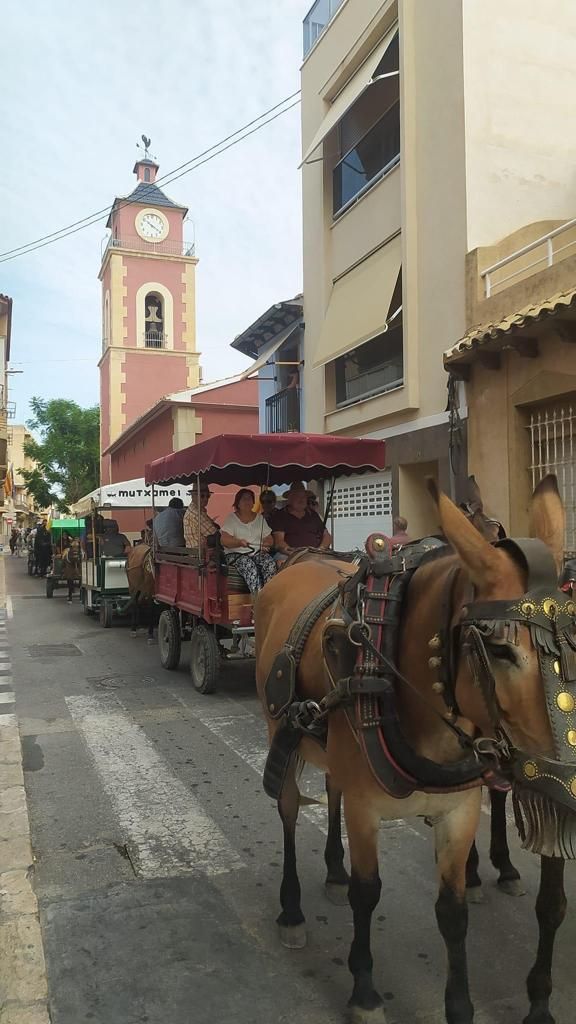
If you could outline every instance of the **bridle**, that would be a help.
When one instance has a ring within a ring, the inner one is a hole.
[[[501,600],[482,602],[474,600],[462,609],[458,626],[462,633],[462,642],[468,656],[475,682],[480,688],[494,729],[497,744],[504,756],[499,756],[499,766],[524,787],[576,810],[576,603],[558,587],[556,566],[549,548],[541,541],[530,539],[507,539],[495,545],[507,551],[527,575],[527,590],[521,598],[511,601]],[[518,626],[527,627],[537,655],[554,747],[554,757],[528,754],[515,747],[508,736],[496,692],[496,682],[485,643],[492,635],[518,645]]]

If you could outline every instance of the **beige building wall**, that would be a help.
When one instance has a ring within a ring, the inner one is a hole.
[[[573,119],[576,96],[576,4],[560,0],[463,0],[465,93],[466,99],[466,169],[468,208],[468,249],[492,244],[526,224],[545,219],[569,219],[576,209],[575,146],[569,126]],[[420,6],[443,7],[442,3]]]
[[[576,97],[576,68],[571,55],[576,49],[576,9],[559,0],[544,5],[534,0],[434,0],[345,0],[305,59],[302,69],[302,149],[305,154],[331,106],[396,20],[399,24],[401,145],[401,161],[336,220],[332,213],[332,170],[338,159],[337,134],[333,131],[302,168],[303,208],[305,354],[304,389],[304,430],[388,438],[396,508],[418,524],[423,516],[417,498],[424,469],[446,481],[448,445],[446,376],[442,352],[466,331],[473,302],[466,288],[466,254],[477,245],[497,247],[500,239],[529,222],[564,220],[576,209],[576,179],[573,146],[568,128]],[[404,386],[337,408],[334,363],[312,366],[334,283],[359,263],[400,231],[402,242]]]

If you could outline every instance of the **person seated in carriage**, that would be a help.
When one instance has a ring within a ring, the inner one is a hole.
[[[332,544],[331,536],[318,512],[309,503],[309,495],[302,483],[297,482],[291,485],[286,497],[286,506],[274,513],[271,522],[274,545],[280,556],[286,557],[295,549],[306,547],[316,548],[326,551]]]
[[[234,500],[233,512],[227,517],[222,526],[221,539],[229,564],[233,564],[238,574],[243,578],[251,593],[258,593],[268,580],[276,574],[276,565],[270,553],[273,541],[271,529],[262,514],[253,511],[255,500],[254,492],[247,488],[242,488],[237,493]]]
[[[183,522],[184,539],[186,548],[191,549],[197,553],[199,548],[204,548],[209,538],[217,538],[219,534],[219,525],[207,514],[207,506],[211,493],[207,484],[202,482],[198,492],[198,483],[194,482],[191,493],[191,501],[184,515]]]

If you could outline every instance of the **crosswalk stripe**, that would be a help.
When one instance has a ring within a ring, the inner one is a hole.
[[[129,851],[138,873],[147,878],[199,873],[207,875],[218,875],[245,866],[220,829],[186,785],[180,780],[143,731],[113,695],[67,697],[66,702],[72,718],[85,739],[101,781],[113,805],[120,825],[130,844]]]

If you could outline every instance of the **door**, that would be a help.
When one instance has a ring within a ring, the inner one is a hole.
[[[364,548],[364,542],[371,533],[380,532],[391,535],[393,531],[392,526],[392,496],[391,473],[387,471],[383,473],[356,475],[343,478],[337,482],[334,491],[332,508],[334,520],[334,549],[343,551]],[[329,518],[327,524],[328,530],[332,526]]]

